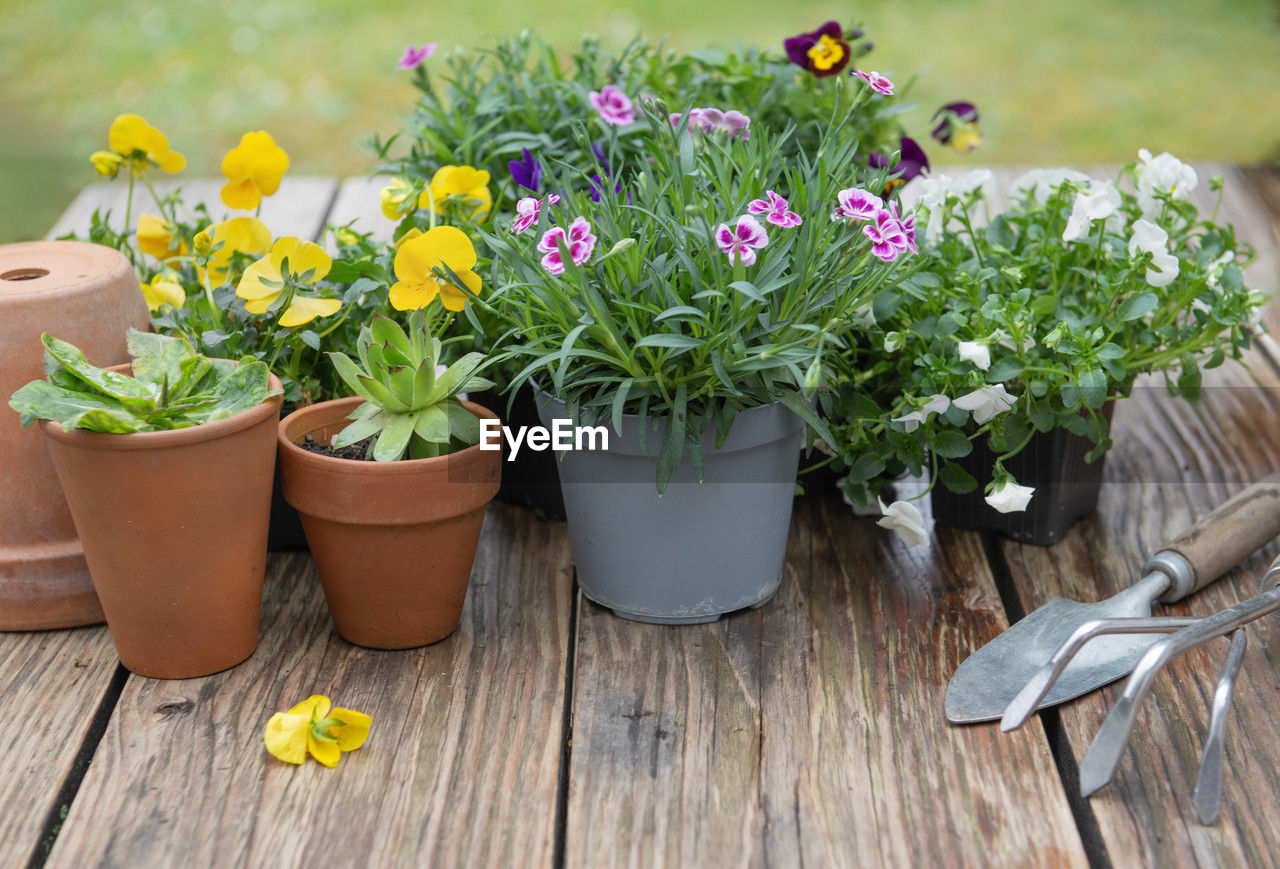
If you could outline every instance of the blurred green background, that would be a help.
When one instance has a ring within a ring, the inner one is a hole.
[[[266,129],[291,153],[294,173],[364,174],[372,162],[361,142],[372,132],[392,133],[416,95],[406,75],[393,68],[406,43],[437,41],[442,47],[487,45],[500,35],[535,26],[548,40],[569,49],[587,31],[620,45],[637,31],[683,49],[744,41],[771,45],[831,18],[863,25],[877,46],[867,65],[902,81],[919,71],[907,127],[923,136],[938,104],[963,97],[980,105],[988,142],[970,158],[949,157],[950,162],[1041,164],[1124,162],[1142,146],[1191,159],[1225,160],[1247,165],[1274,159],[1280,139],[1280,21],[1275,0],[883,0],[856,3],[748,0],[559,0],[537,3],[510,0],[226,0],[75,2],[71,0],[0,0],[0,119],[0,242],[41,236],[79,188],[94,180],[87,154],[106,145],[106,130],[116,113],[137,112],[159,127],[189,159],[188,175],[217,175],[220,157],[248,129]]]

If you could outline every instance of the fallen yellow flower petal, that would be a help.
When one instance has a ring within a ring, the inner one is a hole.
[[[313,695],[285,712],[273,715],[265,728],[264,739],[267,750],[275,757],[285,762],[296,764],[304,763],[308,752],[327,767],[336,766],[342,752],[354,751],[363,745],[367,739],[372,720],[370,716],[356,711],[331,707],[330,699],[322,695]]]

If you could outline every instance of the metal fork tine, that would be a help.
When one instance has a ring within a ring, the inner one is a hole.
[[[1157,673],[1175,657],[1227,633],[1280,607],[1280,587],[1274,587],[1265,592],[1203,619],[1158,642],[1149,649],[1133,672],[1120,699],[1108,714],[1080,765],[1080,782],[1082,795],[1089,796],[1107,783],[1113,776],[1135,722],[1139,707]]]
[[[1209,730],[1202,756],[1194,794],[1193,802],[1202,823],[1207,825],[1214,823],[1220,811],[1223,781],[1223,763],[1225,728],[1231,705],[1233,689],[1241,667],[1247,644],[1246,632],[1242,629],[1237,629],[1231,636],[1231,644],[1215,692]]]
[[[1007,732],[1023,725],[1039,707],[1040,703],[1067,668],[1070,662],[1088,641],[1100,636],[1118,634],[1171,633],[1194,623],[1200,619],[1185,617],[1141,617],[1097,619],[1083,623],[1051,658],[1026,684],[1006,709],[1000,725],[1001,730]]]

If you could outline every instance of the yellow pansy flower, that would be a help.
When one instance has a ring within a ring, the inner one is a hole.
[[[428,188],[419,198],[418,205],[419,209],[430,207],[433,199],[436,212],[441,213],[448,198],[460,198],[476,203],[470,217],[478,220],[488,213],[492,204],[491,195],[487,186],[490,180],[490,172],[483,170],[478,170],[470,166],[447,165],[440,168],[434,175]]]
[[[221,190],[221,199],[227,207],[242,210],[251,210],[259,206],[262,196],[270,196],[277,192],[283,175],[290,165],[287,153],[277,145],[271,136],[265,131],[244,133],[238,146],[227,152],[221,163],[221,169],[228,182]]]
[[[162,261],[184,254],[187,250],[185,242],[179,238],[175,239],[175,227],[160,217],[149,214],[141,214],[139,220],[136,235],[137,246],[142,252]]]
[[[323,695],[313,695],[285,712],[273,714],[264,731],[264,740],[267,750],[281,761],[296,764],[304,764],[308,751],[316,760],[329,767],[336,766],[342,753],[356,750],[366,742],[372,721],[371,717],[363,713],[336,707],[331,709],[331,701]]]
[[[211,225],[195,237],[197,249],[206,246],[211,247],[221,242],[221,247],[214,251],[208,265],[208,273],[213,285],[218,286],[226,281],[232,257],[237,252],[259,257],[271,246],[272,234],[268,227],[259,219],[252,217],[239,217]]]
[[[125,159],[115,151],[106,150],[94,152],[89,158],[95,170],[100,176],[112,179],[116,177]]]
[[[327,274],[332,264],[332,258],[318,245],[293,236],[287,236],[276,240],[268,254],[247,267],[237,286],[237,296],[246,301],[246,308],[250,313],[264,314],[286,288],[286,282],[292,283],[294,288],[319,281]],[[341,308],[341,301],[337,299],[324,299],[295,294],[278,321],[281,326],[292,327],[307,323],[319,316],[329,316]],[[288,279],[284,276],[287,267]]]
[[[141,284],[145,300],[150,310],[155,313],[167,304],[177,309],[185,304],[186,296],[185,291],[179,282],[170,276],[158,275],[148,283]]]
[[[398,249],[407,242],[415,238],[421,237],[424,233],[420,228],[414,227],[410,229],[398,239],[394,241],[394,247]]]
[[[181,153],[171,150],[166,136],[137,114],[122,114],[113,121],[108,134],[108,147],[130,163],[135,173],[142,171],[149,163],[153,163],[167,173],[177,173],[185,167],[185,158]]]
[[[391,305],[398,310],[422,309],[438,296],[445,309],[456,312],[463,309],[469,297],[466,292],[453,284],[445,270],[446,266],[474,294],[478,294],[482,284],[480,277],[472,270],[477,261],[475,250],[470,240],[464,232],[452,226],[437,226],[418,236],[404,241],[397,250],[394,261],[394,270],[398,281],[390,289]]]

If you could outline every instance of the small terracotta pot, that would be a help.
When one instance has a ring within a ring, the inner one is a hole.
[[[126,256],[106,246],[70,241],[43,241],[0,246],[0,630],[42,630],[100,623],[104,618],[68,507],[37,427],[21,429],[18,415],[6,406],[10,395],[27,382],[44,377],[41,335],[45,331],[76,346],[96,365],[113,365],[127,361],[126,328],[148,329],[149,314],[133,268]]]
[[[253,409],[225,420],[173,431],[107,434],[76,430],[65,433],[59,423],[41,422],[48,450],[65,493],[115,646],[124,666],[142,676],[171,679],[209,675],[248,659],[257,646],[266,555],[266,538],[276,450],[275,437],[281,399],[278,393]],[[272,374],[270,388],[280,390],[280,381]]]
[[[363,400],[355,397],[323,402],[297,410],[279,423],[280,466],[284,498],[298,510],[337,631],[351,643],[377,649],[411,648],[437,642],[455,631],[459,622],[486,508],[499,489],[503,453],[472,447],[438,458],[383,462],[342,459],[311,453],[296,445],[307,437],[329,444]],[[477,404],[463,402],[480,419],[498,418]]]

